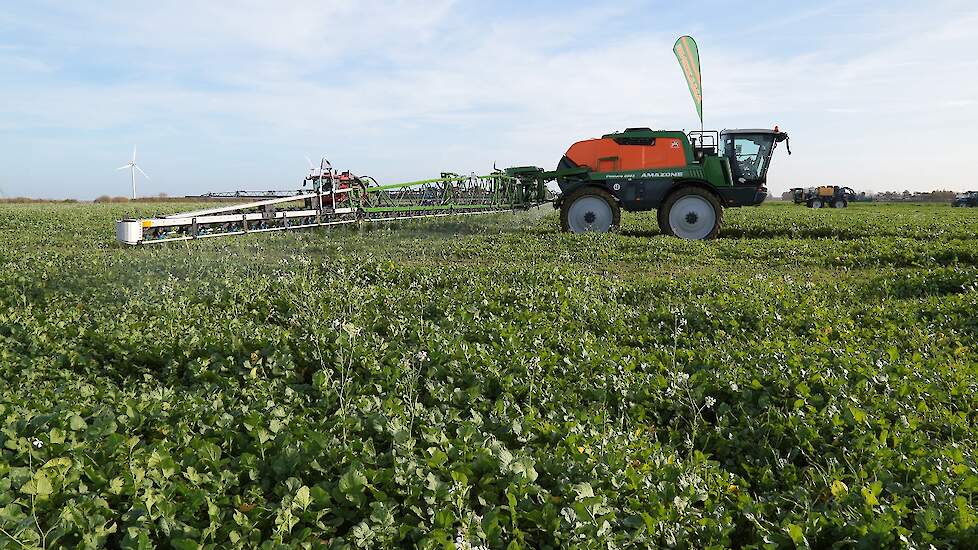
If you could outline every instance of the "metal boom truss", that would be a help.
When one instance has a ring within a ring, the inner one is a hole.
[[[305,179],[313,189],[288,196],[175,214],[149,219],[125,219],[117,222],[117,240],[132,245],[159,243],[260,232],[279,231],[365,222],[492,213],[528,209],[548,201],[544,181],[520,169],[499,171],[483,176],[462,176],[446,173],[435,179],[379,186],[372,178],[352,176],[348,173],[336,173],[325,159],[318,171]]]

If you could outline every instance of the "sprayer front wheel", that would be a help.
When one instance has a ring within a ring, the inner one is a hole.
[[[716,195],[704,189],[696,187],[684,187],[670,194],[659,208],[657,214],[657,219],[661,233],[689,240],[698,240],[713,239],[719,234],[723,216],[723,208]]]
[[[560,214],[561,228],[563,232],[581,233],[586,232],[607,232],[617,230],[620,223],[621,212],[620,207],[612,195],[602,189],[594,187],[586,187],[573,193],[565,199],[561,205]]]

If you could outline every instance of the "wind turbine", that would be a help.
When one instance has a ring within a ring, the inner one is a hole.
[[[134,144],[134,147],[131,161],[125,165],[118,168],[117,170],[122,170],[129,168],[131,172],[132,190],[132,199],[135,200],[136,196],[136,181],[135,174],[137,170],[148,180],[151,178],[136,164],[136,147]]]

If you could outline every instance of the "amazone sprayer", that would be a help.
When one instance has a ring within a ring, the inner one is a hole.
[[[702,88],[698,48],[692,37],[684,36],[675,43],[674,51],[683,70],[701,123],[701,130],[689,132],[632,128],[572,144],[553,171],[533,166],[508,168],[485,175],[462,176],[446,173],[435,179],[379,186],[372,178],[336,172],[325,158],[305,181],[304,190],[272,198],[149,219],[127,219],[117,222],[117,240],[129,244],[146,244],[257,232],[290,230],[354,223],[433,217],[472,215],[534,208],[550,201],[560,212],[561,229],[566,232],[607,232],[618,228],[622,210],[637,212],[655,210],[662,233],[688,239],[710,239],[719,233],[725,208],[760,204],[766,197],[767,172],[775,148],[789,137],[777,128],[712,131],[702,129]],[[561,192],[552,197],[549,184],[555,184]]]

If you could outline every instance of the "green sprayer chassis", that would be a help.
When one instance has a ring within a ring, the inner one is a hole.
[[[159,243],[262,232],[280,231],[366,222],[496,213],[528,209],[549,202],[544,180],[512,170],[495,172],[486,176],[445,174],[435,179],[379,186],[371,178],[337,174],[325,162],[319,172],[305,179],[313,189],[288,196],[175,214],[149,219],[125,219],[117,222],[117,237],[120,242],[133,245]]]

